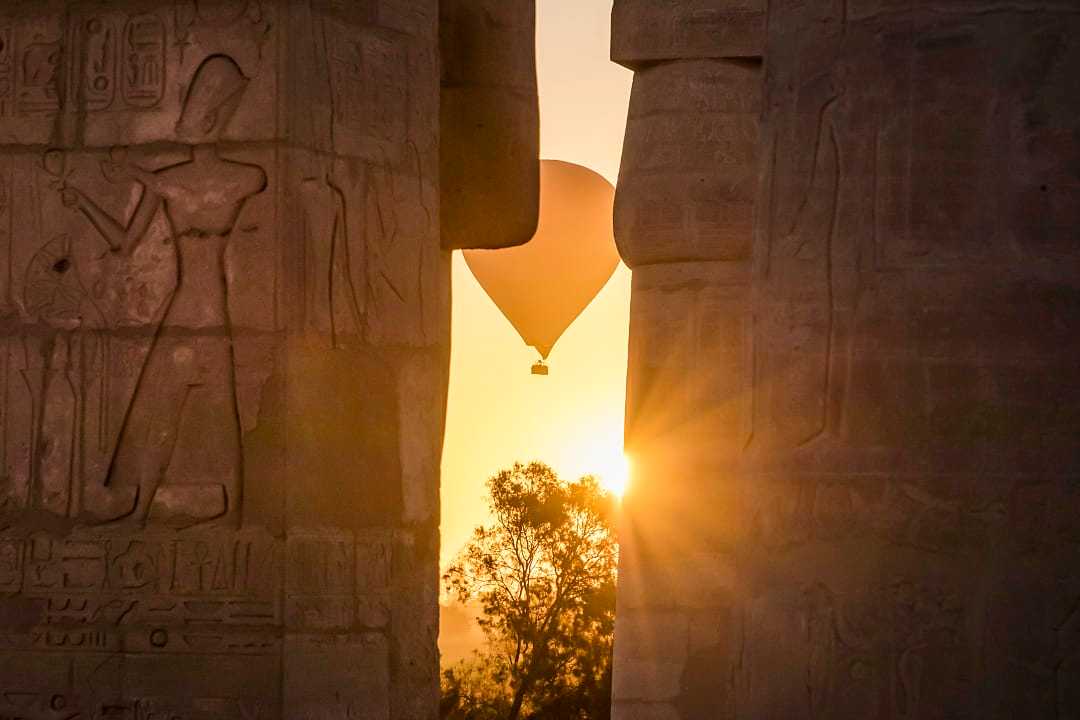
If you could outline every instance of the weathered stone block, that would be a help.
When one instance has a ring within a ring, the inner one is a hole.
[[[701,458],[721,463],[721,457],[736,458],[750,438],[753,341],[751,287],[751,268],[748,262],[648,264],[635,270],[631,315],[630,366],[627,391],[627,449],[647,464],[652,453],[661,452],[677,466],[688,468]]]
[[[621,612],[618,617],[617,640],[621,653],[644,660],[650,658],[660,661],[680,662],[685,658],[688,647],[689,618],[682,609],[668,610],[629,608],[626,612]]]
[[[678,712],[672,704],[662,703],[620,702],[615,706],[620,717],[630,720],[681,720]]]
[[[534,43],[536,13],[534,0],[445,0],[440,4],[442,64],[441,126],[443,141],[441,160],[441,220],[443,247],[450,249],[481,248],[492,249],[523,244],[534,235],[539,217],[539,120]]]
[[[764,0],[666,0],[660,3],[653,0],[615,0],[612,16],[612,60],[638,70],[658,62],[685,59],[746,58],[759,57],[764,53],[766,12]]]
[[[705,260],[747,261],[750,257],[755,197],[758,181],[757,154],[761,75],[757,64],[725,60],[701,60],[667,63],[636,73],[616,198],[615,222],[616,236],[622,258],[633,268],[649,264]]]
[[[284,717],[326,720],[347,717],[365,720],[386,720],[392,716],[388,689],[390,684],[388,649],[385,635],[369,633],[361,635],[293,635],[287,640],[285,652],[285,672],[288,679],[284,692]]]
[[[648,699],[652,701],[674,699],[679,693],[679,684],[683,666],[683,662],[667,662],[658,658],[647,656],[639,660],[624,658],[617,680],[613,684],[613,701],[620,702]]]

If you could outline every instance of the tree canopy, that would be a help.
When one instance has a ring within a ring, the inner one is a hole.
[[[449,593],[463,603],[478,603],[483,611],[479,621],[489,643],[471,659],[443,671],[443,717],[452,720],[586,719],[599,720],[610,717],[611,650],[614,625],[616,555],[613,524],[615,502],[590,475],[573,482],[562,481],[547,465],[536,462],[502,471],[488,480],[492,524],[476,528],[472,538],[442,578]]]

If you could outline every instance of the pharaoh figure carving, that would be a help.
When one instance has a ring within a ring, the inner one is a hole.
[[[142,196],[130,219],[115,219],[83,191],[65,182],[60,187],[66,205],[83,213],[114,253],[130,256],[145,239],[159,211],[164,213],[175,247],[177,284],[161,313],[160,325],[128,410],[108,474],[107,487],[111,494],[103,520],[126,518],[136,523],[160,520],[179,526],[224,517],[237,521],[242,486],[240,436],[224,257],[231,233],[245,202],[266,187],[266,175],[261,168],[221,158],[214,144],[241,100],[247,80],[231,57],[220,55],[205,59],[192,80],[177,127],[177,135],[190,142],[190,160],[150,173],[127,161],[124,151],[116,151],[102,169],[112,182],[132,181],[142,186]],[[132,494],[135,507],[125,507]]]

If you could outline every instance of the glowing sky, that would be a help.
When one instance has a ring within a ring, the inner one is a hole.
[[[630,273],[622,264],[606,287],[564,335],[549,358],[550,376],[534,378],[529,371],[538,354],[524,343],[472,277],[459,252],[454,255],[453,343],[447,428],[442,466],[442,553],[445,564],[467,540],[474,526],[485,520],[485,479],[516,461],[541,460],[570,478],[621,467],[630,286]],[[632,75],[608,60],[611,0],[538,0],[538,65],[541,118],[541,156],[587,166],[616,183]]]

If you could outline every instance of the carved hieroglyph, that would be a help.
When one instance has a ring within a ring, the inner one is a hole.
[[[435,718],[437,711],[437,493],[448,354],[449,264],[440,242],[439,4],[433,0],[87,0],[27,0],[0,6],[0,717],[114,719]],[[527,146],[505,183],[519,186],[523,217],[534,203]],[[498,24],[479,27],[524,57],[532,37],[507,43]],[[514,17],[528,17],[533,4],[519,1],[503,9]]]
[[[1067,718],[1080,714],[1080,486],[1077,358],[1080,316],[1079,94],[1080,16],[1074,3],[767,2],[756,5],[722,0],[651,3],[617,1],[613,56],[637,70],[616,212],[619,249],[634,270],[627,437],[637,473],[625,505],[615,669],[616,718]]]

